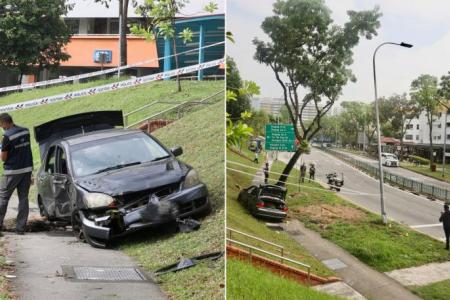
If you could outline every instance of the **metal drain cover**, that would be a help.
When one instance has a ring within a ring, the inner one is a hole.
[[[81,266],[62,266],[63,273],[65,278],[78,280],[89,281],[103,281],[107,282],[126,281],[148,281],[148,279],[142,271],[137,268],[131,267],[103,267]]]
[[[336,270],[341,269],[347,267],[347,265],[338,259],[336,258],[332,258],[334,259],[323,260],[322,263],[326,265],[326,266],[332,270]]]

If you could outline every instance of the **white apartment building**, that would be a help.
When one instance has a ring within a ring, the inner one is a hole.
[[[418,118],[413,119],[407,127],[406,133],[404,139],[405,142],[413,144],[429,144],[429,128],[426,113],[422,112]],[[442,146],[444,144],[445,134],[447,134],[447,139],[446,144],[450,146],[450,113],[447,117],[447,124],[445,118],[445,113],[439,113],[437,117],[433,122],[432,133],[433,144],[440,145]]]

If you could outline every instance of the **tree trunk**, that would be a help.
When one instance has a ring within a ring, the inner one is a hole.
[[[120,0],[119,3],[120,6],[119,11],[119,18],[121,18],[121,22],[120,39],[121,47],[120,58],[121,66],[123,66],[127,65],[127,20],[128,8],[129,0]]]
[[[294,167],[299,158],[303,152],[303,149],[299,148],[298,148],[287,164],[279,178],[277,184],[279,186],[285,186],[286,181],[290,173]]]
[[[174,36],[172,39],[173,44],[173,48],[175,61],[175,68],[178,69],[179,67],[177,53],[176,40]],[[177,73],[176,77],[177,85],[177,91],[180,92],[181,92],[181,84],[179,75]],[[172,25],[175,26],[175,25],[176,24]]]

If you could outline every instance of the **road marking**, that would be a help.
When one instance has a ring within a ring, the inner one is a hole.
[[[442,226],[442,223],[436,223],[434,224],[415,225],[412,225],[409,227],[414,228],[422,228],[433,227]]]

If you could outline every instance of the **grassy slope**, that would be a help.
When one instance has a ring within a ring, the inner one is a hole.
[[[266,221],[259,220],[250,215],[248,211],[237,201],[238,194],[240,189],[237,185],[243,188],[249,186],[252,180],[252,176],[241,174],[227,169],[227,226],[256,236],[280,245],[284,246],[286,256],[311,265],[312,272],[316,274],[326,276],[333,273],[328,269],[319,261],[312,256],[297,243],[285,232],[276,232],[270,229],[265,226]],[[227,151],[227,161],[232,161],[247,165],[254,168],[257,165],[246,159],[228,150]],[[257,170],[250,168],[243,167],[228,162],[227,167],[254,174]],[[261,248],[274,252],[274,249],[261,243],[256,243],[252,241],[251,244],[256,245]],[[245,242],[246,238],[240,238],[240,240]],[[260,164],[264,160],[260,158]]]
[[[446,300],[450,298],[450,280],[444,280],[446,281],[442,281],[435,283],[431,284],[421,287],[411,287],[412,291],[423,299],[426,300]]]
[[[182,83],[183,92],[179,93],[176,92],[176,82],[172,81],[160,81],[143,85],[134,88],[130,88],[71,100],[13,112],[11,114],[15,122],[32,130],[34,126],[44,123],[48,121],[69,115],[83,112],[101,110],[121,110],[125,113],[129,112],[146,104],[158,100],[168,100],[178,102],[190,100],[199,100],[222,89],[224,84],[223,81],[191,81]],[[58,86],[46,89],[38,89],[26,91],[22,93],[16,93],[0,97],[0,105],[4,105],[33,99],[91,87],[101,85],[118,79],[110,79],[108,80],[99,80],[81,84]],[[165,109],[170,108],[174,104],[159,104],[146,109],[142,114],[134,116],[130,120],[130,122],[137,121],[145,117]],[[32,146],[35,170],[40,166],[40,160],[39,149],[33,137],[32,142]],[[32,186],[30,199],[34,200],[35,190]],[[2,164],[0,170],[2,170]]]
[[[416,166],[408,162],[401,162],[400,166],[411,171],[430,177],[434,178],[438,180],[450,183],[450,168],[447,164],[446,169],[446,177],[442,177],[442,165],[437,165],[437,169],[438,168],[436,172],[432,172],[430,169],[429,165],[420,166]]]
[[[233,278],[227,277],[227,299],[257,299],[261,300],[268,299],[303,299],[326,300],[343,299],[338,297],[333,296],[319,292],[301,285],[294,281],[274,274],[269,271],[260,268],[256,268],[249,264],[230,258],[227,262],[227,268],[228,274],[232,274]]]
[[[198,231],[190,233],[182,233],[174,235],[158,235],[130,241],[120,247],[126,253],[135,258],[146,269],[152,271],[175,262],[181,257],[191,257],[215,251],[223,251],[224,227],[224,168],[224,108],[222,101],[183,118],[177,122],[156,131],[154,135],[168,146],[179,145],[183,146],[184,153],[180,159],[192,165],[199,173],[201,178],[208,186],[215,211],[214,214],[202,221],[202,226]],[[224,281],[224,260],[220,258],[217,262],[201,264],[191,269],[158,277],[161,281],[163,289],[173,299],[223,299],[224,290],[220,287]]]
[[[335,214],[333,224],[324,224],[322,220],[307,214],[296,213],[294,216],[303,222],[308,227],[318,232],[324,237],[343,248],[368,265],[382,272],[430,263],[450,260],[450,254],[445,250],[442,243],[398,223],[392,222],[387,226],[381,224],[378,216],[346,201],[337,194],[324,189],[319,184],[308,184],[315,189],[302,187],[300,195],[295,196],[288,201],[291,212],[295,212],[296,208],[323,205],[330,205],[337,208],[344,207],[351,207],[364,216],[360,219],[350,221]],[[284,166],[280,161],[272,166],[271,172],[280,172]],[[288,186],[289,193],[298,192],[298,187]],[[298,170],[293,170],[290,177],[298,179]]]

